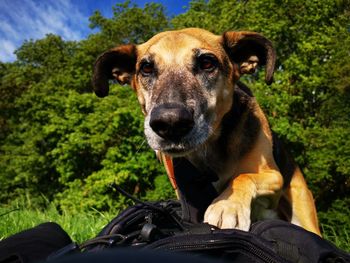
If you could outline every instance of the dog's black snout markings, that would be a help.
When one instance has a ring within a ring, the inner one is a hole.
[[[150,125],[154,132],[163,138],[168,140],[175,141],[179,140],[189,133],[192,129],[194,125],[193,112],[184,106],[180,104],[165,103],[155,107],[151,113],[150,121]]]

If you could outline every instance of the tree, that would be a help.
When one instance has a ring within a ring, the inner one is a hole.
[[[137,7],[136,5],[131,5],[131,1],[125,1],[124,3],[116,4],[113,8],[113,17],[110,19],[103,17],[99,11],[96,11],[93,16],[90,17],[90,28],[98,28],[101,30],[100,34],[104,36],[111,46],[130,43],[138,44],[146,41],[155,34],[169,28],[169,22],[166,16],[162,5],[154,3],[147,3],[144,8]]]

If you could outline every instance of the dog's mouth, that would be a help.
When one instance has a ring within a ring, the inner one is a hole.
[[[165,153],[165,154],[170,156],[173,157],[181,157],[185,156],[191,152],[192,151],[187,151],[182,149],[178,149],[172,148],[174,149],[161,150],[161,152]]]
[[[190,146],[184,146],[184,144],[175,145],[172,143],[168,144],[170,145],[162,145],[164,146],[157,150],[159,150],[164,153],[170,156],[175,157],[182,157],[187,155],[196,149],[196,147]]]
[[[148,140],[148,141],[150,145],[154,150],[159,151],[167,155],[174,157],[183,157],[188,155],[195,151],[198,147],[200,145],[195,145],[182,143],[176,144],[172,142],[160,141],[159,141],[154,144],[154,141],[153,143]]]
[[[148,143],[153,150],[161,151],[162,152],[173,157],[182,157],[187,155],[194,151],[208,139],[210,129],[208,124],[204,121],[204,117],[196,118],[193,128],[184,136],[179,138],[173,139],[165,138],[156,133],[149,124],[148,118],[146,118],[145,123],[145,133]]]

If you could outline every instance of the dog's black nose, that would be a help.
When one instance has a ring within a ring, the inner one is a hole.
[[[163,104],[156,107],[152,110],[150,118],[150,125],[154,132],[158,134],[162,138],[170,140],[175,141],[179,140],[191,131],[194,125],[193,115],[192,112],[185,107],[181,105],[177,104]]]

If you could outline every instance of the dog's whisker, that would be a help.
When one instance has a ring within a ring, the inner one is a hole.
[[[146,140],[144,139],[141,144],[138,148],[136,152],[136,154],[138,154],[142,148],[143,146],[146,142]]]

